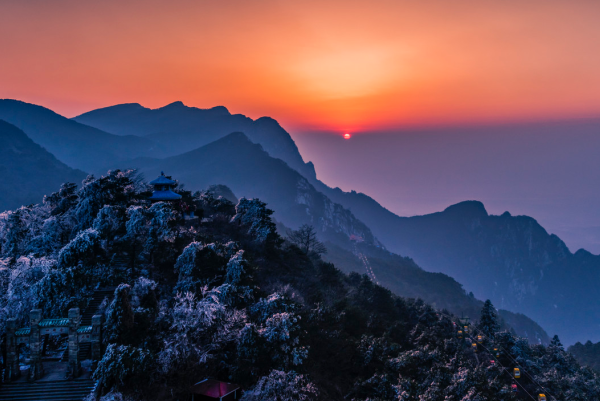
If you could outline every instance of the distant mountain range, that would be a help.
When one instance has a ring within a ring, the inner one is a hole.
[[[192,191],[214,184],[226,184],[237,196],[258,197],[264,200],[276,211],[275,218],[292,229],[306,222],[315,225],[330,248],[329,258],[343,270],[367,272],[362,256],[366,257],[377,280],[400,295],[420,297],[442,308],[474,317],[481,303],[461,289],[460,282],[479,299],[491,299],[497,306],[532,317],[553,334],[558,333],[565,343],[600,339],[597,330],[600,318],[595,288],[600,284],[600,257],[581,251],[573,255],[557,237],[548,235],[533,219],[527,217],[489,216],[480,202],[463,202],[437,214],[407,218],[394,215],[367,195],[334,189],[317,180],[312,164],[305,163],[289,134],[274,120],[267,118],[253,120],[241,115],[232,115],[223,107],[204,110],[188,107],[179,102],[152,111],[137,104],[121,105],[93,111],[69,120],[41,107],[14,101],[0,101],[0,116],[22,127],[27,134],[32,130],[43,146],[50,142],[58,158],[71,166],[88,165],[88,171],[98,172],[103,168],[138,167],[150,180],[162,170],[186,183]],[[529,338],[547,340],[546,332],[523,315],[502,312],[504,319]],[[61,138],[61,143],[52,143],[52,138]],[[414,258],[413,262],[396,254]],[[67,127],[68,136],[59,127]]]
[[[164,155],[153,141],[135,136],[122,136],[114,135],[63,117],[46,108],[16,100],[0,99],[0,118],[16,126],[25,132],[33,141],[42,146],[64,163],[72,167],[89,172],[98,172],[111,163],[128,160],[133,157],[144,156],[160,157]]]
[[[21,206],[41,202],[44,194],[49,194],[57,190],[63,182],[80,182],[88,175],[82,171],[71,168],[57,159],[50,153],[34,142],[22,131],[13,125],[0,119],[0,211],[17,208]]]
[[[271,156],[283,160],[291,167],[309,179],[317,179],[313,164],[304,162],[296,145],[289,134],[273,118],[265,117],[254,120],[240,114],[233,115],[223,106],[206,109],[185,106],[182,102],[175,102],[161,108],[155,109],[146,108],[138,104],[125,104],[94,110],[74,118],[73,120],[117,135],[135,135],[152,141],[168,156],[177,155],[198,148],[234,132],[243,132],[255,143],[260,143]]]

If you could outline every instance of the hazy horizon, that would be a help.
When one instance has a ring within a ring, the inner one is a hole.
[[[354,135],[348,141],[339,135],[328,133],[295,133],[293,137],[306,161],[313,161],[318,178],[330,186],[365,193],[396,214],[403,216],[422,215],[441,211],[453,204],[468,200],[483,201],[488,213],[498,215],[508,211],[513,215],[526,215],[534,218],[550,233],[558,235],[573,252],[583,248],[595,254],[600,254],[600,191],[596,186],[600,179],[600,161],[596,153],[600,145],[600,119],[556,122],[469,127],[447,127]]]

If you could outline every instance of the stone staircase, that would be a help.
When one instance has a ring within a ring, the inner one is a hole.
[[[42,381],[30,382],[20,382],[3,384],[0,390],[0,401],[42,401],[50,401],[54,400],[59,401],[81,401],[94,390],[95,382],[90,379],[81,379],[79,380]]]
[[[130,275],[131,261],[131,257],[126,254],[115,254],[111,262],[111,269],[118,275],[124,277]]]
[[[100,306],[105,298],[112,299],[116,287],[107,287],[98,289],[94,293],[92,299],[81,316],[81,321],[80,326],[90,326],[92,323],[92,317],[97,313]],[[79,343],[79,359],[83,360],[91,358],[91,343]],[[68,350],[65,351],[60,361],[66,362],[68,358]]]
[[[88,326],[92,324],[92,318],[97,312],[99,307],[105,298],[112,299],[116,287],[107,287],[96,290],[94,293],[92,299],[83,313],[81,317],[81,326]]]

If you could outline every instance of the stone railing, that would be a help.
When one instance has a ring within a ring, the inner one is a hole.
[[[17,328],[17,319],[8,319],[6,323],[6,346],[5,381],[11,381],[19,377],[20,373],[19,360],[19,344],[27,344],[30,348],[30,378],[34,380],[40,378],[43,374],[41,342],[41,337],[45,335],[68,335],[68,353],[69,375],[76,378],[81,370],[81,362],[79,358],[79,343],[91,342],[91,358],[94,364],[101,360],[102,342],[102,331],[103,315],[93,315],[91,326],[80,326],[81,317],[79,308],[73,308],[68,311],[68,318],[62,318],[42,319],[42,309],[35,309],[30,312],[30,327]]]

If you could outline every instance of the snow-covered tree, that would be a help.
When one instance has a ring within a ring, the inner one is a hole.
[[[165,345],[159,356],[159,362],[164,373],[171,372],[177,369],[183,369],[198,365],[203,365],[212,360],[227,344],[234,344],[240,330],[246,325],[246,314],[242,311],[228,308],[219,301],[218,294],[213,291],[205,290],[202,298],[198,299],[191,293],[176,296],[174,307],[166,313],[172,318],[171,331],[165,340]]]
[[[126,343],[130,340],[131,332],[134,326],[134,315],[132,306],[129,298],[130,286],[126,284],[120,284],[115,290],[113,299],[106,312],[106,322],[105,326],[106,334],[106,340],[109,342]]]
[[[105,205],[98,213],[91,226],[104,238],[109,238],[114,239],[120,235],[122,235],[125,229],[124,222],[125,213],[123,207],[117,206]]]
[[[275,225],[270,218],[274,211],[266,208],[266,203],[256,199],[251,199],[241,198],[235,208],[236,214],[231,220],[232,223],[237,223],[247,228],[248,232],[257,242],[264,243],[274,243],[278,238]]]
[[[485,336],[489,338],[493,338],[495,334],[499,329],[500,327],[496,310],[492,304],[490,300],[486,300],[483,307],[482,307],[480,319],[478,323],[478,327]]]
[[[232,256],[227,264],[226,269],[226,273],[225,282],[232,285],[238,285],[242,280],[248,269],[247,262],[244,258],[244,250],[239,250],[236,254]]]
[[[152,370],[153,359],[148,351],[141,348],[125,345],[109,344],[93,375],[94,379],[100,381],[107,388],[115,388],[120,389],[135,386],[143,386],[148,384],[148,372]]]
[[[80,232],[76,235],[77,236],[59,251],[58,258],[59,266],[63,268],[77,266],[80,262],[87,266],[95,264],[98,255],[100,243],[100,239],[97,231],[91,228]]]
[[[269,375],[261,377],[258,382],[253,388],[246,391],[241,399],[243,401],[304,401],[317,400],[319,393],[316,386],[304,375],[292,371],[286,372],[285,371],[273,370]]]

